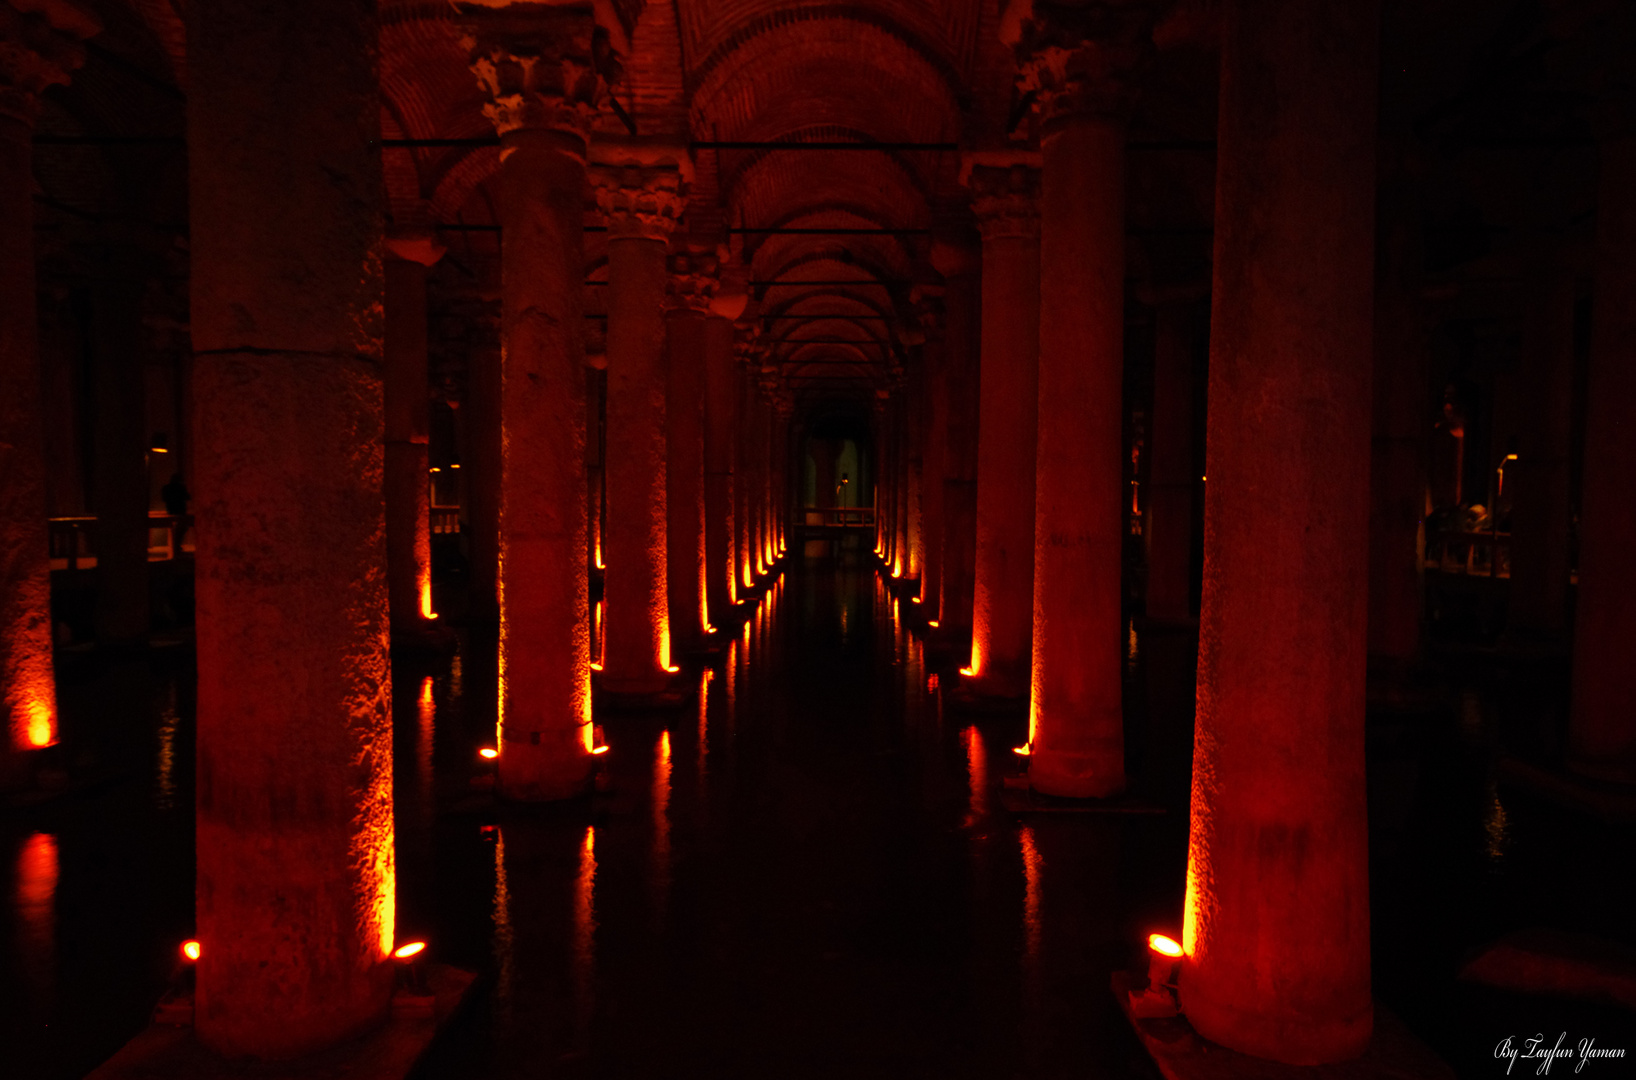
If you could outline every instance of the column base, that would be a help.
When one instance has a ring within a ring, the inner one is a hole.
[[[440,964],[427,965],[425,992],[412,992],[399,988],[393,999],[391,1015],[384,1024],[362,1037],[323,1052],[298,1059],[272,1063],[227,1061],[201,1045],[193,1035],[191,994],[169,994],[159,1003],[153,1022],[89,1076],[87,1080],[148,1080],[152,1078],[253,1077],[257,1080],[301,1080],[318,1076],[344,1076],[352,1080],[397,1080],[409,1076],[441,1030],[455,1017],[476,981],[476,974]]]
[[[393,654],[414,655],[443,655],[454,652],[459,642],[453,629],[436,620],[417,620],[411,624],[392,627],[390,633],[390,647]]]
[[[1062,798],[1085,799],[1106,799],[1124,792],[1127,784],[1121,747],[1119,754],[1108,753],[1037,750],[1028,757],[1027,779],[1031,787],[1043,794]]]
[[[1226,1000],[1202,995],[1196,985],[1189,989],[1187,964],[1184,959],[1179,984],[1179,1004],[1201,1039],[1240,1055],[1302,1068],[1351,1062],[1365,1054],[1372,1040],[1373,1012],[1367,1006],[1361,1014],[1320,1024],[1292,1010],[1276,1017],[1244,1007],[1238,1000]],[[1211,1033],[1232,1039],[1232,1045],[1210,1041]],[[1383,1074],[1371,1071],[1357,1075],[1378,1076]]]
[[[634,710],[676,707],[689,699],[692,689],[692,681],[684,672],[678,671],[659,678],[608,680],[605,673],[593,674],[593,701],[595,709]]]
[[[1199,1035],[1185,1015],[1145,1018],[1133,1011],[1132,994],[1146,984],[1146,979],[1121,970],[1112,974],[1111,991],[1141,1043],[1166,1080],[1239,1080],[1248,1076],[1264,1080],[1294,1080],[1320,1075],[1310,1066],[1288,1065],[1252,1056],[1220,1046]],[[1456,1073],[1408,1030],[1401,1020],[1377,1005],[1374,1010],[1374,1026],[1360,1056],[1352,1060],[1323,1066],[1321,1074],[1326,1080],[1371,1080],[1388,1076],[1401,1080],[1455,1080]]]

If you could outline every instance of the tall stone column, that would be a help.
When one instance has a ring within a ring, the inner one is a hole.
[[[4,705],[5,732],[0,733],[0,789],[20,783],[25,753],[57,742],[57,714],[53,660],[42,400],[32,204],[34,186],[32,142],[41,93],[50,85],[63,84],[84,59],[78,41],[100,31],[99,23],[81,9],[66,3],[31,12],[0,5],[0,699]]]
[[[705,323],[705,489],[707,588],[708,611],[711,624],[724,630],[729,627],[738,592],[735,558],[734,436],[736,431],[736,398],[734,387],[733,323],[727,318],[713,314]]]
[[[467,501],[465,507],[469,567],[468,586],[468,621],[495,627],[499,622],[500,511],[504,473],[502,445],[502,419],[503,347],[490,346],[474,348],[468,358],[467,393],[463,416],[469,449],[462,470]]]
[[[583,219],[587,199],[587,136],[604,88],[593,64],[593,20],[584,8],[521,6],[521,13],[471,6],[462,13],[470,64],[490,102],[484,108],[500,136],[502,159],[498,182],[502,253],[502,352],[500,376],[499,650],[500,688],[498,780],[501,794],[517,800],[560,800],[583,792],[591,776],[592,742],[587,547]]]
[[[915,287],[915,296],[924,342],[922,346],[923,392],[919,403],[924,431],[920,487],[921,529],[921,569],[919,595],[922,618],[939,621],[944,547],[944,477],[948,431],[948,397],[944,358],[944,338],[942,289],[923,285]]]
[[[972,625],[976,555],[976,477],[980,422],[979,411],[980,370],[979,359],[982,313],[981,256],[975,245],[943,242],[933,246],[933,262],[945,280],[945,331],[944,364],[948,414],[944,474],[944,548],[939,603],[940,638],[959,642]]]
[[[1040,283],[1038,195],[1039,189],[1038,155],[1004,152],[968,155],[963,170],[982,234],[980,409],[976,486],[976,547],[971,656],[963,687],[982,698],[1024,699],[1029,693],[1034,558],[1035,470],[1038,400]]]
[[[698,651],[705,646],[708,627],[705,537],[705,403],[706,329],[710,300],[715,286],[714,259],[691,254],[672,259],[666,340],[668,378],[666,415],[668,456],[666,464],[668,531],[669,620],[673,644],[678,651]]]
[[[376,5],[370,0],[222,0],[192,10],[187,29],[197,567],[197,935],[204,948],[197,967],[194,1031],[204,1045],[229,1057],[289,1058],[336,1044],[386,1019],[394,978],[395,868],[383,465],[382,190]]]
[[[1032,666],[1028,774],[1031,786],[1049,795],[1105,798],[1125,787],[1122,694],[1122,557],[1126,534],[1122,378],[1124,363],[1125,116],[1133,93],[1130,83],[1148,44],[1138,8],[1130,26],[1098,26],[1095,38],[1069,16],[1025,24],[1023,84],[1039,93],[1043,111],[1039,288],[1038,434],[1035,479]]]
[[[735,345],[735,428],[732,441],[735,460],[735,498],[737,595],[742,595],[756,584],[756,566],[754,557],[752,514],[753,510],[754,464],[750,451],[749,432],[754,422],[751,366],[755,363],[756,347],[753,342],[742,337]]]
[[[432,604],[428,435],[430,409],[428,356],[427,275],[445,250],[430,233],[404,233],[388,236],[385,266],[385,490],[388,593],[394,645],[424,645],[436,615]]]
[[[1569,469],[1572,417],[1574,314],[1574,279],[1546,255],[1540,255],[1531,284],[1530,308],[1524,318],[1520,379],[1527,404],[1521,411],[1516,455],[1505,472],[1505,487],[1513,493],[1507,633],[1519,639],[1550,640],[1562,638],[1566,628],[1570,560],[1569,533],[1572,513]]]
[[[1180,994],[1186,1016],[1202,1036],[1242,1052],[1302,1066],[1346,1059],[1363,1051],[1372,1028],[1364,739],[1367,596],[1373,240],[1378,8],[1350,0],[1273,0],[1267,3],[1228,3],[1223,12],[1210,371],[1205,551],[1190,838]]]
[[[1145,613],[1149,621],[1183,625],[1191,620],[1192,543],[1195,494],[1200,475],[1194,464],[1193,359],[1194,340],[1194,305],[1191,297],[1166,295],[1155,298],[1156,318],[1153,413],[1146,534],[1148,567]]]
[[[684,208],[681,172],[673,165],[646,165],[631,159],[598,166],[595,177],[598,204],[608,224],[608,354],[605,562],[605,636],[603,689],[618,695],[647,695],[663,692],[671,682],[666,493],[666,392],[664,304],[667,271],[665,260],[667,240]]]
[[[1629,491],[1628,470],[1636,455],[1636,291],[1636,209],[1630,196],[1636,181],[1636,137],[1626,131],[1601,143],[1595,275],[1580,520],[1579,579],[1574,648],[1568,758],[1570,767],[1584,774],[1636,785],[1636,673],[1630,662],[1634,636],[1629,612],[1636,603],[1636,562],[1630,558],[1629,539],[1636,535],[1636,502]]]

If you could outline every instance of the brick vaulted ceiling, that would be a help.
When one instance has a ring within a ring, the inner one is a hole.
[[[1012,60],[996,33],[1003,0],[862,0],[806,3],[781,0],[625,0],[613,6],[628,43],[615,95],[639,132],[697,142],[974,143],[999,140],[1012,97]],[[959,218],[958,153],[949,150],[809,151],[698,149],[686,243],[727,246],[738,264],[757,285],[751,311],[789,376],[833,387],[839,375],[855,392],[878,384],[910,318],[908,303],[911,284],[929,277],[930,228]],[[384,0],[382,7],[383,128],[386,139],[478,140],[490,133],[447,0]],[[386,175],[394,221],[408,225],[493,223],[492,196],[486,185],[499,161],[491,145],[387,148]],[[465,230],[445,239],[475,263],[493,259],[493,234]],[[772,228],[894,230],[859,234],[761,234],[732,230]],[[586,238],[591,275],[599,278],[603,251],[595,233]],[[605,113],[600,125],[611,134],[624,131],[623,122]]]

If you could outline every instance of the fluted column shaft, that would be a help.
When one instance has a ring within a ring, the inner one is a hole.
[[[1359,1055],[1371,1034],[1368,855],[1364,749],[1375,158],[1378,8],[1351,0],[1228,3],[1223,13],[1211,339],[1205,553],[1181,1005],[1199,1034],[1241,1052],[1304,1066]]]

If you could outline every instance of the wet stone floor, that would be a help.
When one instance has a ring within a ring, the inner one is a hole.
[[[399,940],[427,939],[435,959],[480,972],[479,991],[419,1069],[425,1077],[1149,1077],[1149,1066],[1110,998],[1109,972],[1139,964],[1144,933],[1178,926],[1185,859],[1193,645],[1190,635],[1131,632],[1126,694],[1129,755],[1140,796],[1164,813],[1010,815],[999,799],[1026,722],[1022,716],[961,714],[950,705],[896,602],[866,565],[798,565],[771,587],[724,657],[695,673],[697,696],[676,710],[606,715],[608,789],[590,802],[559,808],[499,807],[482,787],[479,748],[493,742],[495,643],[465,634],[454,657],[394,664]],[[134,664],[68,656],[61,676],[64,749],[77,785],[72,795],[0,817],[0,1077],[79,1078],[138,1031],[173,970],[176,945],[192,931],[192,675],[187,651],[175,648]],[[1465,1075],[1491,1075],[1494,1043],[1521,1026],[1564,1027],[1636,1049],[1631,1015],[1604,1007],[1478,990],[1452,980],[1462,957],[1505,930],[1541,924],[1629,940],[1631,834],[1494,787],[1489,732],[1502,712],[1478,674],[1454,711],[1370,717],[1371,836],[1377,996]]]

